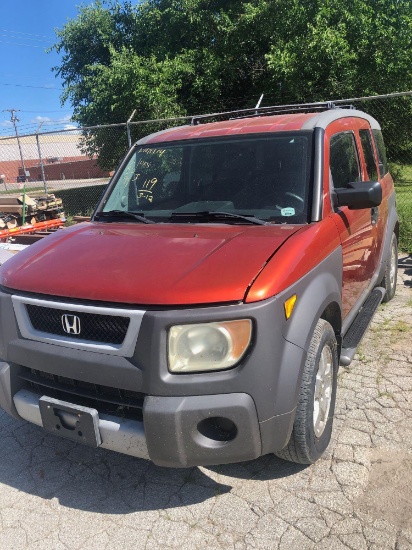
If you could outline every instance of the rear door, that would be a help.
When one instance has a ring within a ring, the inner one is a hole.
[[[373,246],[369,263],[369,278],[372,278],[378,266],[380,260],[382,249],[384,228],[386,227],[388,214],[388,206],[385,194],[384,188],[382,188],[383,194],[383,199],[380,205],[371,209],[372,236],[373,240]],[[359,130],[359,134],[362,152],[364,159],[365,172],[363,177],[364,181],[380,181],[382,183],[379,172],[379,167],[374,140],[371,130],[368,128]]]
[[[392,177],[389,172],[387,163],[386,152],[381,130],[373,129],[372,133],[375,156],[378,164],[378,173],[377,178],[380,182],[382,187],[382,202],[379,208],[379,215],[376,229],[377,233],[377,246],[376,250],[377,258],[377,262],[380,262],[383,251],[383,246],[385,238],[385,233],[388,225],[389,209],[389,200],[394,191],[394,185]]]

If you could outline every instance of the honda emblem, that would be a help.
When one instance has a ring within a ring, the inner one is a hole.
[[[63,330],[68,334],[80,335],[81,329],[80,319],[78,316],[74,315],[65,314],[61,316]]]

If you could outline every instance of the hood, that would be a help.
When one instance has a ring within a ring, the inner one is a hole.
[[[282,225],[254,226],[239,226],[219,224],[178,224],[138,225],[134,223],[112,223],[90,222],[64,229],[35,243],[6,262],[0,269],[0,284],[11,289],[52,296],[140,305],[179,305],[230,302],[243,300],[248,287],[257,276],[267,261],[289,236],[299,230],[300,226]]]

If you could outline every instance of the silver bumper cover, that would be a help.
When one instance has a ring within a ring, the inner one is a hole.
[[[102,442],[100,447],[136,457],[148,459],[149,458],[143,424],[144,423],[133,420],[127,419],[122,419],[112,416],[101,414],[99,417],[98,426]],[[39,402],[39,395],[28,390],[22,389],[15,394],[13,398],[14,404],[18,413],[21,418],[37,425],[43,427],[40,411]]]

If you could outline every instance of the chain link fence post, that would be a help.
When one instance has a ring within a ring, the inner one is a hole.
[[[42,178],[45,193],[47,196],[48,192],[46,180],[45,173],[42,156],[39,138],[39,131],[42,125],[43,125],[43,121],[39,126],[36,132],[36,139],[38,152]]]
[[[132,144],[132,142],[130,130],[130,124],[136,112],[136,108],[132,113],[127,121],[126,125],[128,142],[129,149],[131,148]]]

